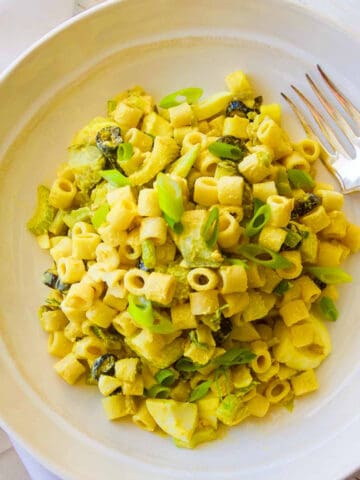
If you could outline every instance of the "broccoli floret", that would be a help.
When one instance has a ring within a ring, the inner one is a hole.
[[[291,214],[291,219],[295,219],[309,213],[321,204],[321,198],[316,195],[311,193],[305,195],[301,199],[297,199]]]

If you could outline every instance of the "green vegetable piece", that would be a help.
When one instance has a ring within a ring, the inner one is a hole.
[[[292,190],[289,181],[287,171],[285,167],[279,167],[276,182],[276,187],[279,194],[284,196],[291,197],[292,195]]]
[[[293,284],[287,280],[283,279],[284,280],[281,280],[279,284],[274,288],[273,293],[274,293],[279,296],[281,296],[285,293],[290,289],[292,288]]]
[[[110,210],[109,205],[106,203],[102,205],[93,213],[91,220],[91,221],[93,225],[97,230],[106,220],[107,214],[108,214]]]
[[[326,284],[334,284],[347,283],[352,282],[352,276],[340,268],[336,267],[306,267],[305,270]]]
[[[289,268],[294,264],[288,260],[280,254],[273,251],[260,245],[256,244],[249,244],[238,247],[237,252],[244,256],[245,258],[265,267],[275,269],[284,269]]]
[[[108,159],[112,166],[114,166],[114,161],[116,158],[116,152],[118,147],[123,141],[121,134],[121,129],[117,126],[108,126],[101,129],[96,135],[96,145],[103,155]]]
[[[101,172],[105,165],[105,159],[97,147],[92,145],[88,145],[82,148],[70,147],[69,150],[69,158],[68,163],[72,170],[75,176],[75,183],[81,191],[90,191],[95,185],[101,181]]]
[[[165,219],[173,230],[176,224],[180,223],[181,218],[184,211],[182,191],[180,185],[168,175],[162,173],[158,173],[156,181],[156,188],[158,195],[159,206],[164,215]]]
[[[122,338],[119,333],[114,333],[110,332],[103,328],[96,325],[91,325],[90,329],[94,334],[94,335],[102,341],[103,341],[107,348],[107,349],[114,350],[121,350],[123,346],[123,342]]]
[[[165,334],[173,332],[174,328],[169,318],[159,312],[153,310],[151,302],[144,297],[141,296],[137,297],[131,294],[128,297],[128,311],[136,324],[141,328],[145,328],[154,333]]]
[[[294,219],[298,218],[299,216],[303,216],[311,212],[321,204],[321,198],[316,195],[311,193],[305,195],[301,198],[297,198],[295,201],[294,207],[291,213],[291,218]]]
[[[243,150],[236,146],[229,144],[221,142],[216,141],[208,146],[208,150],[214,155],[221,158],[233,160],[242,160],[244,156]]]
[[[27,223],[27,227],[30,232],[37,236],[46,233],[54,219],[56,214],[56,209],[49,204],[49,197],[50,191],[47,187],[40,185],[37,190],[37,205],[35,211],[33,215]]]
[[[57,236],[60,235],[64,235],[66,234],[68,229],[63,220],[66,213],[64,210],[58,210],[56,213],[55,217],[48,229],[48,232],[52,233]]]
[[[202,234],[203,228],[208,217],[208,212],[205,210],[188,210],[184,212],[181,221],[184,230],[178,234],[173,233],[173,240],[180,251],[187,267],[213,267],[215,268],[220,266],[223,260],[222,256],[218,250],[214,248],[210,248],[205,241]]]
[[[63,220],[66,225],[70,228],[72,228],[77,222],[89,220],[90,216],[91,216],[91,212],[89,207],[81,207],[81,208],[74,210],[73,210],[69,213],[67,213],[63,216]]]
[[[42,275],[42,283],[50,288],[55,289],[56,287],[56,283],[58,279],[58,275],[54,272],[50,270],[46,270]]]
[[[186,101],[189,105],[190,104],[197,102],[203,94],[203,89],[196,87],[188,87],[190,88],[185,88],[169,94],[162,98],[159,104],[160,107],[166,109],[177,106]]]
[[[159,371],[155,374],[155,378],[158,384],[168,387],[172,386],[174,382],[175,382],[179,375],[177,371],[173,369],[163,369]]]
[[[91,376],[96,380],[100,379],[98,378],[103,374],[108,375],[114,375],[115,371],[115,363],[117,359],[115,355],[111,354],[104,354],[96,359],[93,364],[91,370]]]
[[[251,237],[258,234],[268,222],[270,219],[271,211],[269,205],[266,204],[261,206],[256,210],[254,215],[250,221],[246,224],[245,232],[248,237]]]
[[[170,388],[166,386],[157,384],[156,384],[154,385],[153,385],[149,388],[145,390],[145,396],[151,398],[168,398],[170,393]]]
[[[112,169],[108,170],[102,170],[101,173],[102,178],[104,178],[107,182],[116,187],[122,187],[130,184],[130,183],[127,177],[125,176],[119,171],[115,169]]]
[[[219,211],[218,207],[213,207],[209,212],[207,219],[203,227],[202,231],[202,235],[206,243],[209,248],[213,248],[216,244],[218,236],[219,230]]]
[[[238,175],[237,164],[236,162],[229,160],[220,160],[217,165],[214,176],[217,180],[223,176],[233,176]]]
[[[287,229],[286,227],[287,234],[285,238],[283,246],[287,247],[287,249],[294,249],[297,247],[299,247],[304,237],[308,232],[303,231],[303,232],[300,231],[294,223],[290,223],[288,227]]]
[[[243,405],[242,400],[235,395],[231,394],[225,397],[221,402],[216,412],[218,419],[226,425],[232,425],[236,418],[239,408]]]
[[[141,243],[142,249],[142,260],[144,265],[147,269],[151,269],[155,268],[156,264],[156,250],[154,242],[152,239],[146,239]]]
[[[212,381],[211,380],[207,380],[197,385],[191,393],[188,399],[188,402],[194,402],[204,397],[208,392],[212,383]]]
[[[334,322],[338,319],[339,313],[333,301],[330,297],[325,296],[320,299],[319,304],[321,311],[324,316],[326,320]]]
[[[133,154],[133,147],[131,143],[127,142],[126,143],[122,143],[118,146],[117,153],[117,161],[119,164],[123,161],[125,161],[130,160]]]
[[[202,368],[205,366],[193,362],[192,360],[188,358],[182,357],[176,362],[175,366],[176,370],[180,371],[181,372],[187,372],[187,373],[196,371],[200,368]]]
[[[169,173],[176,175],[183,178],[186,178],[190,171],[199,153],[200,149],[200,144],[196,144],[187,152],[173,163],[172,163],[168,169]]]
[[[290,181],[294,188],[297,188],[302,189],[307,192],[311,190],[315,187],[315,183],[313,179],[310,174],[302,170],[296,169],[289,169],[287,172],[288,177]]]
[[[256,353],[255,355],[251,350],[244,348],[239,347],[235,347],[230,349],[226,352],[218,357],[214,358],[213,363],[218,366],[227,367],[244,364],[248,363],[256,357]]]

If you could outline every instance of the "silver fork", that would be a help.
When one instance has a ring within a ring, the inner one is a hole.
[[[334,121],[349,143],[353,150],[351,154],[339,138],[338,134],[331,128],[325,118],[309,99],[296,87],[292,84],[291,87],[296,93],[308,109],[321,131],[330,148],[327,147],[323,140],[315,132],[313,128],[297,106],[285,93],[280,93],[288,103],[301,123],[307,135],[320,143],[323,150],[321,159],[326,167],[337,180],[343,193],[348,193],[360,191],[360,137],[355,131],[353,127],[345,118],[338,108],[333,106],[310,76],[306,73],[306,77],[312,89],[327,113]],[[337,101],[353,121],[360,131],[360,113],[350,100],[340,91],[319,65],[316,66],[324,82]]]

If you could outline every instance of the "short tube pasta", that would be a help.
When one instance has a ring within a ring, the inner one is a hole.
[[[212,270],[208,268],[197,268],[190,270],[187,276],[187,280],[191,288],[197,291],[201,291],[214,289],[218,283],[218,277],[216,273]]]
[[[200,205],[209,206],[213,205],[218,203],[218,183],[216,179],[212,177],[201,177],[195,180],[194,189],[194,201]]]
[[[233,216],[228,212],[222,212],[219,217],[219,228],[218,241],[219,245],[223,248],[229,248],[237,244],[241,236],[242,232],[241,228],[239,224]]]
[[[139,296],[144,294],[146,290],[147,286],[146,285],[149,278],[149,273],[139,269],[134,268],[127,271],[124,276],[124,286],[127,291],[135,295]]]
[[[49,203],[53,206],[60,209],[66,209],[71,206],[77,191],[76,187],[71,181],[66,178],[58,178],[53,184],[50,191],[49,199]]]

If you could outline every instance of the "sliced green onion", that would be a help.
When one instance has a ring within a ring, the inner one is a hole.
[[[276,187],[279,194],[284,196],[291,197],[292,195],[292,190],[289,181],[287,171],[285,167],[279,167],[276,182]]]
[[[285,293],[290,289],[291,289],[293,285],[290,281],[284,279],[282,280],[281,280],[279,284],[274,288],[273,293],[274,293],[279,296],[283,295]]]
[[[218,366],[227,367],[248,363],[255,358],[256,358],[256,354],[250,350],[245,348],[239,347],[233,347],[223,354],[213,359],[213,363]]]
[[[201,233],[206,243],[209,248],[213,248],[217,241],[219,230],[219,211],[218,207],[213,207],[209,212],[207,219],[202,229]]]
[[[240,148],[233,145],[221,142],[216,141],[208,146],[208,150],[214,155],[218,157],[227,159],[236,160],[240,160],[244,157],[244,152]]]
[[[117,162],[120,162],[128,160],[132,157],[133,153],[133,147],[131,143],[125,142],[127,143],[122,143],[118,146],[117,153]]]
[[[130,183],[127,177],[125,176],[119,171],[115,169],[110,169],[112,170],[102,170],[101,173],[102,178],[104,178],[107,182],[116,187],[120,187],[128,185],[130,185]]]
[[[91,220],[91,221],[93,225],[97,230],[106,220],[107,214],[109,213],[110,209],[108,204],[106,203],[105,203],[99,207],[93,214]]]
[[[315,186],[315,182],[314,181],[310,174],[302,170],[296,169],[289,169],[287,172],[288,177],[290,181],[294,188],[299,188],[305,190],[303,191],[308,191],[312,190]]]
[[[187,177],[199,153],[200,149],[200,144],[195,144],[191,149],[178,159],[174,163],[170,165],[169,169],[169,173],[179,176],[183,178]]]
[[[258,210],[258,209],[264,205],[266,205],[264,204],[266,203],[261,200],[257,198],[254,198],[253,203],[254,215]]]
[[[82,221],[88,220],[90,218],[91,214],[89,207],[81,207],[81,208],[74,210],[73,210],[69,213],[65,214],[62,219],[65,224],[70,228],[72,228],[73,227],[75,223]]]
[[[247,224],[245,230],[246,236],[250,237],[258,234],[268,222],[270,220],[271,212],[270,205],[264,204],[256,210],[254,215],[251,220]]]
[[[249,244],[238,247],[237,252],[244,256],[245,258],[265,267],[276,269],[283,269],[290,268],[294,264],[288,260],[280,254],[273,251],[260,245],[254,244]]]
[[[148,269],[152,269],[155,267],[156,263],[156,250],[154,242],[152,239],[145,239],[142,243],[141,245],[142,249],[142,259],[144,266]]]
[[[339,313],[333,301],[330,297],[325,296],[320,299],[319,304],[321,311],[327,321],[336,321],[339,315]]]
[[[189,105],[190,104],[194,103],[199,100],[203,93],[203,89],[196,87],[188,87],[190,88],[185,88],[169,94],[162,98],[159,104],[160,107],[166,109],[177,106],[186,101]]]
[[[128,298],[128,312],[139,327],[145,328],[154,333],[164,334],[173,332],[174,328],[169,318],[157,311],[153,310],[151,302],[144,297],[140,296],[138,297],[129,293]]]
[[[179,375],[174,369],[162,369],[164,370],[160,370],[155,374],[155,378],[158,384],[169,387],[175,382]]]
[[[194,402],[204,397],[208,392],[212,383],[212,381],[211,380],[207,380],[197,385],[191,393],[188,399],[188,402]]]
[[[336,267],[306,267],[305,270],[326,284],[334,284],[347,283],[352,281],[352,276],[340,268]]]
[[[156,188],[158,195],[159,206],[164,215],[164,218],[172,229],[180,222],[184,210],[183,201],[182,190],[179,184],[168,175],[162,173],[158,173],[156,181]]]
[[[151,398],[166,398],[168,397],[170,392],[170,388],[162,385],[161,385],[156,384],[145,390],[145,396]]]
[[[129,294],[128,297],[129,304],[128,307],[128,311],[132,318],[140,327],[144,327],[148,328],[153,325],[154,317],[153,312],[152,303],[144,297],[141,296],[137,297],[135,295]]]
[[[183,230],[183,224],[182,226],[181,222],[176,222],[166,214],[164,212],[163,214],[163,218],[164,218],[166,222],[175,233],[180,234],[181,234]]]
[[[180,371],[181,372],[193,372],[205,366],[206,365],[201,365],[193,362],[190,358],[182,357],[176,362],[175,366],[176,370]]]

